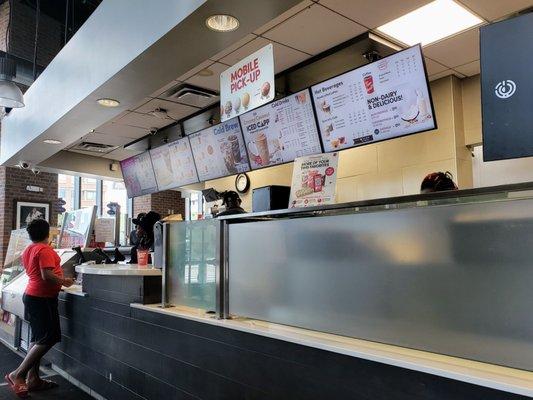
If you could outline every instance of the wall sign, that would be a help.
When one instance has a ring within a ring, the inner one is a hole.
[[[274,75],[273,46],[272,43],[255,52],[221,73],[220,78],[220,87],[221,121],[225,121],[229,119],[251,110],[274,99],[275,94]]]
[[[529,13],[521,16],[484,26],[480,28],[481,74],[483,149],[483,161],[489,161],[533,156],[533,116],[531,104],[533,91],[533,79],[531,79],[531,67],[533,59],[533,14]]]

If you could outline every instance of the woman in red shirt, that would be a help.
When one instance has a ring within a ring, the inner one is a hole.
[[[23,300],[25,307],[25,319],[29,322],[31,329],[31,339],[30,348],[25,358],[17,369],[4,377],[19,397],[26,397],[29,391],[45,390],[57,386],[53,382],[44,380],[39,377],[39,365],[41,359],[53,345],[61,340],[61,336],[58,307],[58,295],[62,285],[68,287],[73,284],[73,278],[63,278],[63,273],[60,264],[60,259],[56,252],[48,245],[50,227],[47,221],[40,219],[35,219],[29,223],[26,229],[32,242],[24,251],[22,257],[22,262],[29,278],[29,282],[26,288]]]

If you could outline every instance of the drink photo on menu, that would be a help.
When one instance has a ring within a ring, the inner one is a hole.
[[[243,133],[252,169],[258,169],[270,166],[277,165],[293,161],[297,157],[321,153],[321,149],[317,126],[315,120],[309,90],[304,90],[280,99],[240,116]]]

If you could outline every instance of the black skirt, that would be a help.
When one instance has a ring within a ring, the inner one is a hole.
[[[58,308],[58,298],[52,298],[38,297],[24,294],[23,299],[25,307],[25,320],[29,322],[31,329],[31,342],[36,344],[52,346],[61,341],[61,337],[60,322]]]

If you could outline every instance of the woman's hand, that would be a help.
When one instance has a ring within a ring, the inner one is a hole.
[[[72,278],[64,278],[63,281],[62,286],[67,287],[67,288],[73,285],[74,283],[74,279]]]

